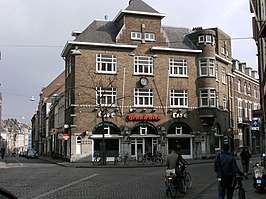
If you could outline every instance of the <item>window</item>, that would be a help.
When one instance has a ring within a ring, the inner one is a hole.
[[[199,37],[198,35],[198,43],[204,43],[205,39],[204,40],[204,35],[200,35]]]
[[[136,40],[141,40],[141,33],[139,32],[131,32],[131,39]]]
[[[153,61],[152,57],[139,56],[135,56],[137,57],[134,57],[134,74],[145,74],[152,75],[153,73]]]
[[[147,127],[146,126],[144,127],[140,126],[140,135],[147,135]]]
[[[227,110],[227,96],[225,94],[223,97],[223,109],[226,110]]]
[[[117,93],[116,88],[110,87],[112,88],[103,88],[100,87],[96,88],[96,103],[97,105],[108,106],[113,105],[113,107],[116,103],[116,101]]]
[[[222,71],[222,83],[226,84],[226,70],[223,66]]]
[[[215,76],[215,59],[211,58],[200,58],[199,61],[200,72],[200,76]]]
[[[238,99],[238,121],[241,122],[242,122],[243,114],[242,100],[243,99]]]
[[[175,131],[176,135],[181,135],[182,133],[182,126],[177,126],[179,127],[175,127]]]
[[[71,60],[71,56],[69,56],[67,60],[66,69],[66,77],[70,75],[71,73],[71,67],[72,63]]]
[[[145,33],[145,40],[148,41],[155,41],[155,34],[153,33]]]
[[[170,106],[173,107],[188,107],[188,94],[187,90],[171,90],[170,93]]]
[[[254,86],[254,98],[257,98],[257,88],[258,87]]]
[[[219,81],[218,70],[218,66],[219,65],[215,64],[215,77],[217,81]]]
[[[96,63],[96,72],[101,73],[111,73],[113,74],[117,72],[117,57],[114,55],[101,54],[97,54]]]
[[[244,86],[244,93],[246,96],[247,92],[247,85],[245,81]]]
[[[187,60],[183,59],[177,59],[171,58],[170,61],[170,76],[187,76]]]
[[[225,50],[224,47],[221,47],[221,54],[225,55],[223,54],[225,54]]]
[[[212,43],[212,35],[206,35],[206,43]]]
[[[217,101],[216,98],[216,90],[214,89],[201,89],[200,92],[200,107],[216,107],[217,103],[215,102]]]
[[[238,80],[238,93],[241,93],[241,80]]]
[[[152,89],[146,89],[136,88],[134,92],[134,105],[137,106],[153,106],[153,93]]]

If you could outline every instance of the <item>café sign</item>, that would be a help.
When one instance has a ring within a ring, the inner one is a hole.
[[[135,115],[129,114],[127,118],[128,118],[129,121],[158,121],[162,119],[162,118],[161,116],[153,115]]]

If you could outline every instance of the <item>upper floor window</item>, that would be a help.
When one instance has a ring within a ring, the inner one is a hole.
[[[134,106],[153,106],[153,93],[152,89],[146,89],[140,88],[136,88],[134,91]]]
[[[258,87],[254,86],[254,98],[257,98],[257,88]]]
[[[226,85],[226,70],[223,66],[222,71],[222,83],[225,83]]]
[[[219,81],[218,70],[218,66],[219,65],[215,64],[215,77],[217,81]]]
[[[251,84],[249,83],[248,85],[247,92],[250,97],[251,94]]]
[[[200,71],[199,69],[200,76],[215,76],[215,59],[211,58],[200,58],[199,61],[199,65]]]
[[[112,87],[111,88],[107,88],[97,87],[96,90],[96,103],[97,105],[106,106],[111,106],[116,104],[117,93],[116,88]]]
[[[155,41],[155,34],[153,33],[145,33],[145,40],[148,41]]]
[[[205,39],[204,40],[204,35],[200,35],[199,37],[198,35],[198,43],[204,43]]]
[[[141,40],[141,32],[131,32],[131,39],[137,40]]]
[[[206,43],[212,43],[212,35],[206,35]]]
[[[239,121],[241,121],[243,116],[243,108],[242,101],[243,103],[242,99],[239,99],[238,97],[238,115]]]
[[[244,86],[244,93],[246,96],[247,92],[247,85],[245,81]]]
[[[66,77],[70,75],[71,74],[71,70],[72,60],[71,61],[72,57],[70,56],[69,56],[66,63]]]
[[[200,107],[216,107],[217,104],[216,100],[217,102],[216,90],[214,89],[201,89],[200,92]]]
[[[241,93],[241,80],[238,80],[238,92]]]
[[[170,93],[170,106],[173,107],[188,107],[188,91],[186,90],[171,90]]]
[[[138,56],[134,57],[134,74],[140,74],[153,75],[153,61],[152,57],[141,56]]]
[[[170,61],[170,70],[169,68],[170,72],[170,76],[187,76],[187,60],[183,59],[177,59],[171,58]]]
[[[223,109],[226,110],[227,110],[227,96],[225,94],[223,97]]]
[[[97,54],[96,57],[96,72],[101,73],[111,73],[113,74],[117,72],[117,59],[116,55],[104,54]]]

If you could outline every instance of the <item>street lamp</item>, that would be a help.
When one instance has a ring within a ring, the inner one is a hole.
[[[69,141],[69,162],[71,162],[71,125],[67,124],[64,124],[64,129],[68,131],[68,133],[69,139],[68,137]]]

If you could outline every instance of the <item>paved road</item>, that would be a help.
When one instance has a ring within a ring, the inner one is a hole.
[[[31,198],[35,199],[44,198],[85,199],[96,198],[137,199],[139,198],[144,199],[167,198],[165,194],[165,188],[163,183],[165,167],[118,168],[86,168],[64,167],[46,161],[22,158],[7,158],[7,164],[5,168],[0,170],[0,187],[7,189],[22,199],[27,199]],[[178,195],[177,198],[190,199],[196,198],[199,199],[216,198],[216,192],[215,175],[212,162],[203,164],[191,164],[188,169],[192,175],[193,179],[193,188],[185,195]],[[251,187],[247,189],[249,198],[265,198],[265,195],[258,195]],[[252,183],[250,179],[244,183]]]

